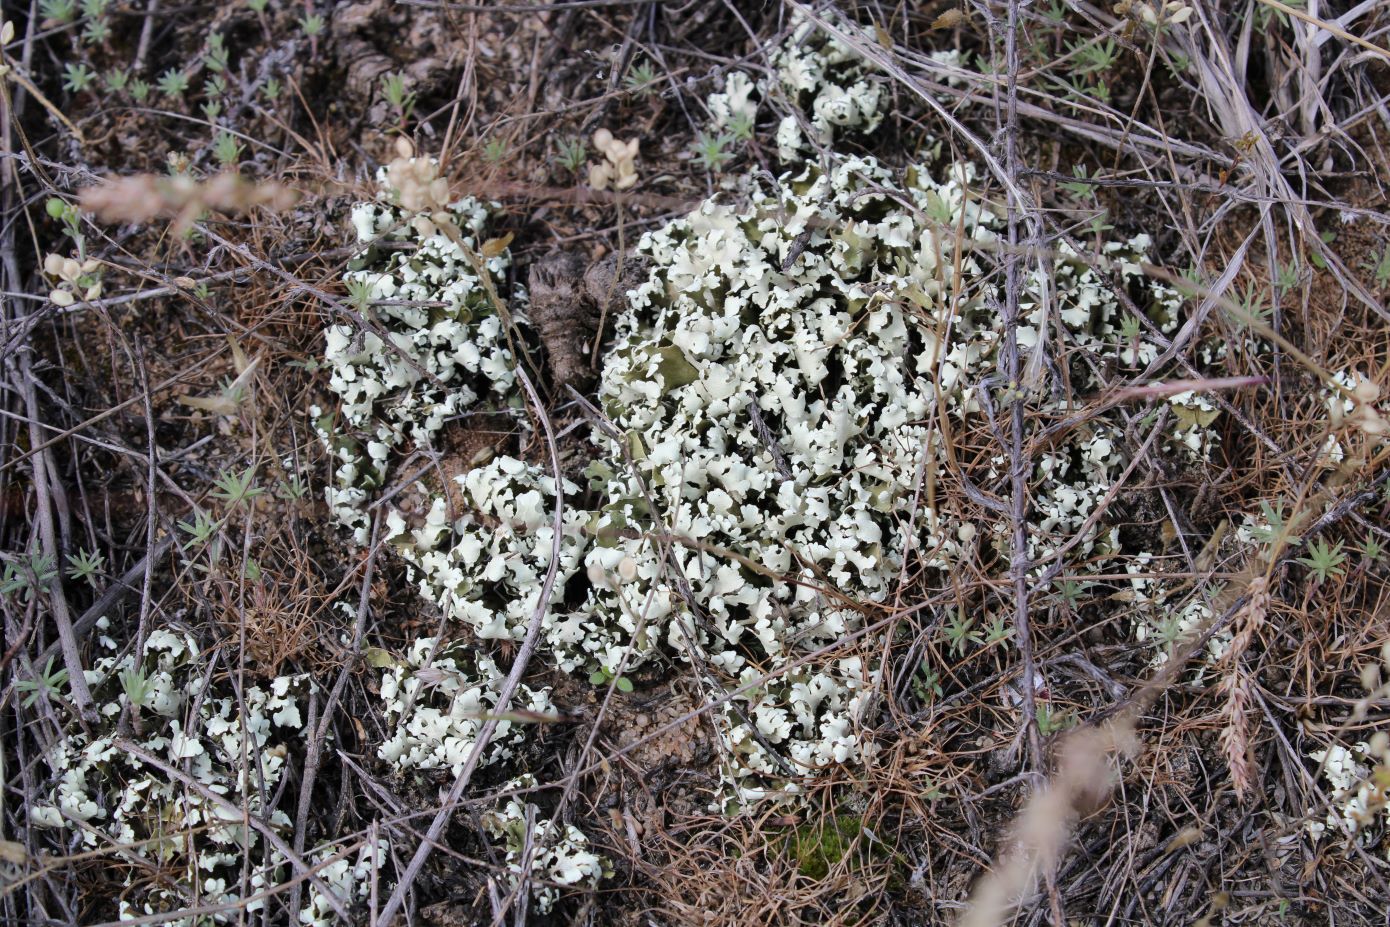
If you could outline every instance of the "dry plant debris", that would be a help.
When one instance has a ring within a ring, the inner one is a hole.
[[[1386,6],[1369,2],[869,3],[461,3],[41,0],[0,25],[4,127],[0,405],[0,910],[13,923],[485,924],[1380,923],[1390,902],[1390,626],[1384,606],[1390,533],[1390,380]]]

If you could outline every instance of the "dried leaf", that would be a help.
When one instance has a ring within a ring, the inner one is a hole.
[[[365,657],[367,664],[373,668],[382,669],[395,667],[398,664],[396,658],[390,653],[384,649],[373,647],[369,647],[366,652]]]
[[[933,22],[931,26],[933,30],[954,28],[960,24],[965,19],[964,14],[959,8],[952,8],[941,13]]]
[[[248,369],[250,362],[245,353],[236,339],[228,334],[228,342],[233,356],[233,360],[235,368],[239,374],[244,374]]]
[[[223,394],[209,397],[185,396],[179,397],[179,402],[187,406],[217,415],[228,416],[237,414],[239,404],[228,395]]]
[[[497,257],[503,254],[509,246],[514,237],[513,233],[509,232],[503,236],[485,241],[481,247],[481,253],[484,258],[489,259]]]
[[[1220,414],[1220,409],[1202,409],[1174,404],[1173,411],[1182,429],[1199,428],[1206,429],[1213,423]]]
[[[28,861],[28,854],[24,845],[10,840],[0,840],[0,860],[17,865],[22,865]]]

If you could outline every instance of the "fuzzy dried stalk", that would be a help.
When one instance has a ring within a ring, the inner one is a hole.
[[[108,179],[82,190],[79,197],[80,208],[107,223],[146,222],[159,217],[175,219],[176,230],[184,230],[205,210],[237,214],[257,207],[284,212],[296,203],[299,195],[282,184],[273,181],[255,182],[229,171],[201,181],[185,175],[171,177],[146,174]]]
[[[1233,639],[1220,664],[1223,674],[1217,686],[1217,697],[1224,699],[1220,713],[1224,721],[1219,738],[1237,795],[1243,799],[1254,793],[1254,770],[1250,758],[1249,710],[1252,700],[1253,680],[1242,662],[1242,656],[1250,647],[1257,632],[1263,625],[1270,601],[1267,579],[1260,574],[1251,580],[1248,589],[1248,600],[1233,618]]]
[[[1098,809],[1112,790],[1114,775],[1109,759],[1112,753],[1133,758],[1138,748],[1133,713],[1126,713],[1105,727],[1080,729],[1067,736],[1059,751],[1056,771],[1045,786],[1034,795],[1015,821],[1011,852],[975,887],[970,906],[958,927],[997,927],[1008,922],[1020,896],[1031,890],[1041,875],[1055,870],[1077,821]]]

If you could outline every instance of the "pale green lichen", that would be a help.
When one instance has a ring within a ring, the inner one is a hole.
[[[119,902],[121,919],[175,912],[200,905],[223,906],[226,911],[205,916],[173,916],[165,922],[185,927],[234,921],[239,909],[255,914],[265,903],[249,897],[284,878],[286,862],[258,828],[247,826],[242,815],[254,815],[276,832],[289,833],[290,819],[276,803],[291,751],[304,725],[300,702],[312,684],[307,676],[283,677],[238,692],[211,683],[206,661],[190,635],[170,628],[151,631],[140,656],[102,657],[86,675],[102,720],[88,732],[71,732],[47,750],[44,758],[55,779],[45,798],[28,809],[32,824],[71,831],[80,847],[107,852],[113,847],[126,864],[114,869],[126,887]],[[191,787],[120,743],[122,735],[165,766],[183,771],[199,788]]]
[[[611,872],[602,857],[590,849],[587,837],[577,827],[539,816],[535,807],[511,797],[493,811],[481,816],[484,830],[503,844],[506,865],[515,887],[524,872],[528,874],[539,913],[543,915],[550,913],[559,898],[561,889],[579,887],[594,888]],[[535,777],[524,775],[509,782],[500,790],[504,793],[535,786]]]
[[[433,638],[418,638],[404,659],[387,658],[380,684],[380,696],[387,719],[393,726],[393,733],[378,749],[380,758],[404,769],[448,769],[457,775],[474,749],[480,729],[497,707],[505,676],[490,657],[459,642],[438,648]],[[524,726],[505,716],[498,718],[496,731],[482,756],[482,765],[507,760],[526,735]],[[522,685],[511,703],[510,710],[543,713],[551,708],[547,689],[536,690]]]

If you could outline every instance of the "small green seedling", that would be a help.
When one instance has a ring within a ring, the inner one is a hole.
[[[213,144],[213,155],[223,168],[231,167],[239,158],[243,147],[229,131],[218,131]]]
[[[644,60],[632,64],[623,79],[624,87],[630,92],[640,95],[645,95],[651,92],[658,78],[655,70],[649,61]]]
[[[181,521],[177,523],[178,527],[189,535],[189,544],[204,545],[214,536],[221,525],[220,520],[213,517],[208,513],[202,510],[195,510],[194,517],[188,521]]]
[[[161,93],[170,97],[181,96],[189,87],[189,78],[187,74],[176,69],[170,68],[158,79],[158,87]]]
[[[589,677],[590,684],[597,686],[604,686],[614,679],[614,674],[606,668],[601,667],[592,672]],[[630,679],[624,676],[618,676],[613,684],[618,691],[625,693],[632,693],[634,686]]]
[[[381,91],[383,97],[397,113],[398,118],[405,119],[413,107],[416,97],[415,93],[407,90],[404,75],[397,73],[384,75],[381,82]]]
[[[1297,562],[1308,568],[1317,578],[1320,584],[1326,582],[1329,578],[1342,576],[1344,572],[1343,565],[1346,559],[1342,541],[1338,541],[1333,545],[1329,545],[1326,540],[1321,539],[1308,544],[1306,557],[1298,558]]]
[[[68,682],[68,671],[64,668],[54,670],[54,658],[50,657],[43,671],[32,679],[26,680],[18,680],[15,684],[17,691],[28,694],[23,703],[23,707],[28,708],[41,698],[58,695],[60,687]]]
[[[104,75],[103,80],[106,90],[111,93],[120,93],[125,91],[129,83],[129,75],[127,71],[117,68],[113,68]]]
[[[266,490],[255,485],[256,466],[251,466],[239,474],[229,470],[221,472],[214,482],[215,488],[210,495],[224,503],[229,509],[233,509],[264,494]]]
[[[1075,723],[1075,719],[1069,711],[1055,711],[1048,703],[1040,703],[1035,706],[1035,718],[1040,734],[1045,737],[1072,727]]]
[[[70,23],[76,18],[78,7],[76,0],[40,0],[39,7],[40,15],[43,21],[58,24],[65,24]]]
[[[733,155],[728,149],[732,140],[730,135],[724,133],[714,134],[701,132],[696,139],[695,152],[696,159],[702,168],[708,171],[717,172],[732,159]]]
[[[97,74],[84,64],[78,64],[68,63],[64,69],[64,76],[62,84],[65,89],[72,93],[80,93],[91,87],[96,78]]]
[[[587,159],[587,149],[583,141],[573,137],[561,139],[558,144],[558,151],[555,159],[556,163],[570,172],[577,174],[583,167]]]
[[[76,581],[85,581],[94,588],[96,578],[105,568],[105,557],[98,552],[89,552],[84,549],[79,551],[76,555],[71,554],[65,555],[68,562],[67,576]]]

